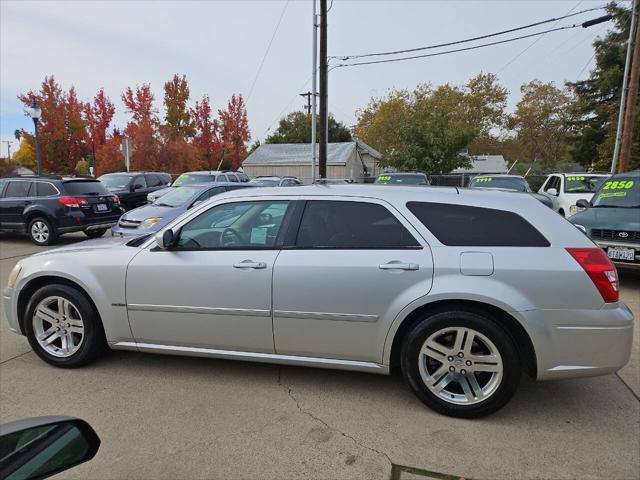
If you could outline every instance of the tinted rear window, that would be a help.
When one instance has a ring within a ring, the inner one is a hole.
[[[297,237],[296,246],[303,248],[364,249],[420,248],[420,245],[394,215],[381,205],[362,202],[340,201],[309,201],[306,205]]]
[[[7,187],[5,194],[5,198],[23,198],[29,196],[32,184],[32,182],[24,181],[10,181]]]
[[[70,182],[65,182],[64,187],[67,193],[71,195],[110,195],[109,191],[105,187],[100,181],[72,181]]]
[[[36,182],[36,188],[37,196],[54,196],[58,194],[58,192],[54,186],[52,184],[43,182]]]
[[[526,220],[516,213],[494,209],[463,205],[458,205],[422,202],[408,202],[407,207],[440,242],[449,246],[494,246],[547,247],[551,245],[541,233]]]

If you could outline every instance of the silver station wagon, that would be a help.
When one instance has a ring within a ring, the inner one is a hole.
[[[618,275],[607,257],[578,229],[533,198],[510,192],[431,187],[339,186],[317,185],[292,189],[248,189],[218,196],[191,209],[153,237],[96,240],[40,253],[20,261],[10,275],[3,299],[11,329],[26,336],[35,352],[48,363],[61,367],[78,367],[95,359],[108,348],[341,369],[387,374],[398,365],[411,390],[428,406],[447,415],[470,418],[490,414],[506,404],[516,391],[523,371],[540,380],[609,374],[628,363],[632,340],[633,314],[618,298]]]

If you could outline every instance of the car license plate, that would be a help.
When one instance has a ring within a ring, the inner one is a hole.
[[[607,247],[607,254],[610,259],[619,260],[625,260],[634,261],[635,254],[635,250],[633,248],[615,247]]]
[[[107,211],[108,209],[107,205],[101,203],[96,205],[96,211],[100,212]]]

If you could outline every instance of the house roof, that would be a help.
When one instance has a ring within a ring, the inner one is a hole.
[[[265,144],[260,146],[245,159],[242,166],[261,165],[274,165],[311,164],[311,143],[304,144]],[[356,149],[361,153],[365,153],[370,155],[377,159],[381,159],[381,154],[360,140],[352,142],[329,143],[327,150],[327,165],[345,165],[347,161],[353,154]]]
[[[472,164],[471,168],[457,168],[451,173],[506,173],[508,170],[508,164],[502,155],[477,155],[471,157]]]

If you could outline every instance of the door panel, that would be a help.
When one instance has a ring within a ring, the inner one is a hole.
[[[274,272],[273,291],[274,313],[274,333],[276,353],[283,354],[381,362],[384,343],[390,324],[401,309],[412,301],[428,293],[431,286],[432,270],[431,254],[428,248],[419,250],[284,250],[278,258]],[[391,263],[408,264],[400,266],[413,268],[417,265],[417,270],[383,269],[379,266]]]
[[[157,251],[145,250],[135,257],[128,268],[126,289],[130,323],[136,342],[270,353],[274,353],[271,312],[271,282],[273,267],[278,251],[263,250],[175,251]]]

